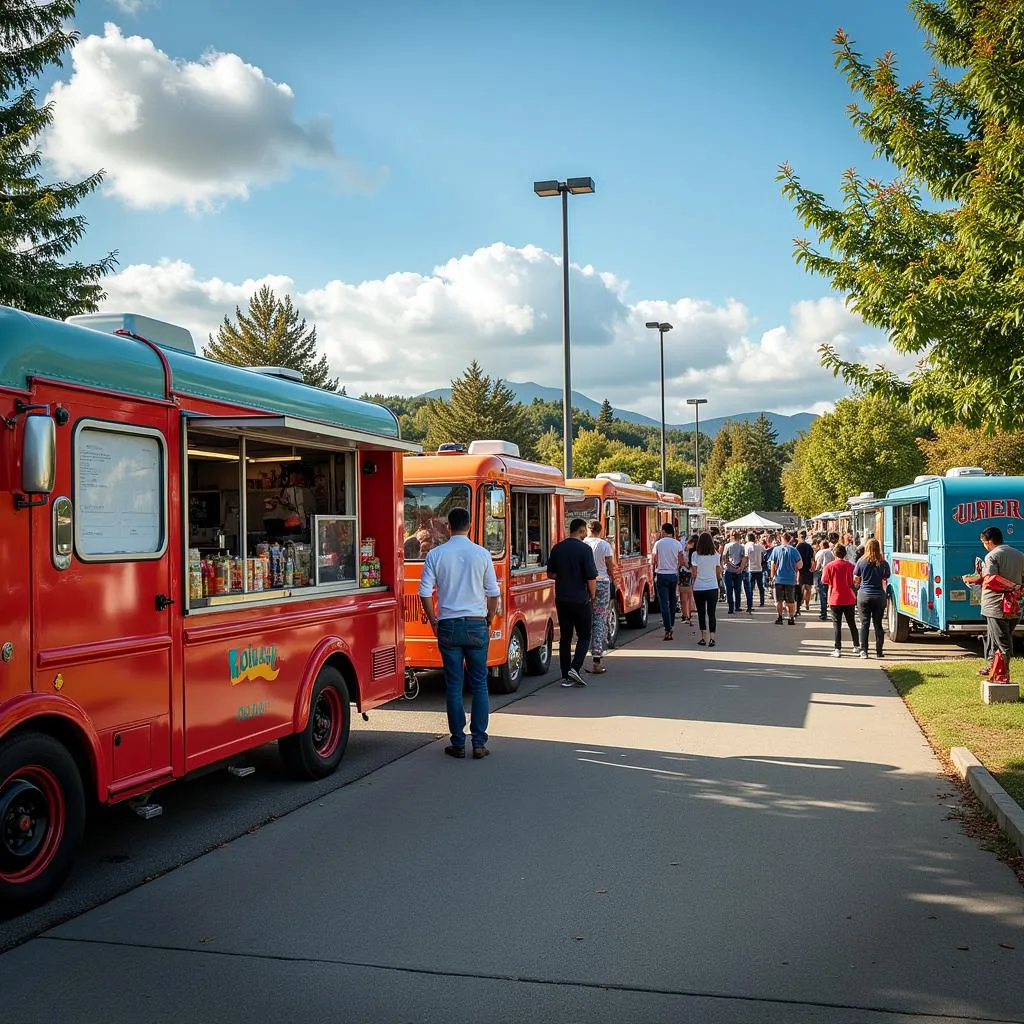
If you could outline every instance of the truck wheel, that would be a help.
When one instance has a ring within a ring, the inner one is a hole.
[[[614,649],[618,638],[622,614],[621,605],[616,596],[611,597],[607,628],[606,648],[610,649]]]
[[[81,846],[86,814],[86,804],[83,783],[77,764],[66,748],[54,738],[40,733],[16,735],[0,747],[0,906],[25,908],[45,901],[58,889],[70,871]]]
[[[508,694],[516,692],[522,679],[526,657],[526,638],[525,633],[521,625],[517,625],[513,630],[509,640],[507,661],[499,667],[497,677],[491,676],[492,683],[491,688],[495,693]]]
[[[553,627],[549,624],[544,641],[540,646],[532,651],[528,652],[526,666],[529,674],[540,676],[546,674],[550,667],[552,655],[553,639]]]
[[[297,777],[311,780],[322,779],[334,772],[343,757],[349,737],[351,722],[350,700],[345,679],[334,666],[326,665],[321,670],[314,685],[307,724],[301,732],[278,740],[280,754],[288,770]]]
[[[649,612],[649,594],[645,587],[640,606],[626,615],[626,622],[630,627],[642,629],[647,627]]]
[[[888,597],[887,612],[887,625],[890,638],[893,642],[902,643],[908,640],[910,629],[910,619],[898,611],[894,597],[891,593]]]

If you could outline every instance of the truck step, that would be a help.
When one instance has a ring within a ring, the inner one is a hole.
[[[227,770],[232,775],[239,778],[242,778],[254,775],[256,770],[255,766],[247,765],[230,765]]]
[[[149,820],[161,816],[163,812],[162,805],[154,803],[131,803],[131,809],[134,814],[145,820]]]

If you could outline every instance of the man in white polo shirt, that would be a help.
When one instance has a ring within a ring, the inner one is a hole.
[[[474,760],[488,756],[487,733],[489,706],[487,683],[487,659],[490,624],[496,612],[500,594],[490,552],[469,540],[470,514],[466,509],[455,507],[447,515],[451,539],[427,553],[418,592],[422,607],[437,638],[445,674],[447,715],[451,741],[444,752],[454,758],[465,758],[466,716],[463,695],[464,682],[468,676],[472,695],[471,731]],[[437,591],[437,612],[435,617],[433,598],[435,586]]]

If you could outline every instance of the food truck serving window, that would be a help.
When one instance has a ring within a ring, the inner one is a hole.
[[[927,518],[928,512],[928,502],[915,502],[902,505],[898,505],[893,508],[894,536],[893,541],[896,551],[907,554],[927,554],[928,546]]]
[[[188,605],[191,610],[248,600],[271,599],[315,593],[317,587],[329,592],[358,585],[358,484],[355,453],[344,442],[315,437],[302,444],[294,433],[277,442],[268,429],[250,434],[205,425],[199,418],[187,425],[187,497],[185,530],[188,541]]]
[[[471,510],[470,487],[464,484],[440,483],[423,485],[406,485],[404,491],[404,556],[406,561],[422,561],[431,549],[444,543],[451,537],[446,516],[451,509],[459,507]]]
[[[75,520],[75,551],[81,561],[90,562],[156,559],[162,557],[167,545],[167,464],[165,439],[158,430],[86,420],[78,424],[74,437],[74,472],[77,514]]]
[[[523,493],[512,490],[511,498],[512,569],[533,569],[546,564],[550,548],[550,494]]]

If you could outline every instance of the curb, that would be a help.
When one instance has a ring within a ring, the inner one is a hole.
[[[972,788],[981,801],[997,820],[999,825],[1016,846],[1019,852],[1024,854],[1024,809],[1014,801],[968,748],[964,747],[953,747],[950,752],[950,757],[958,773]]]

